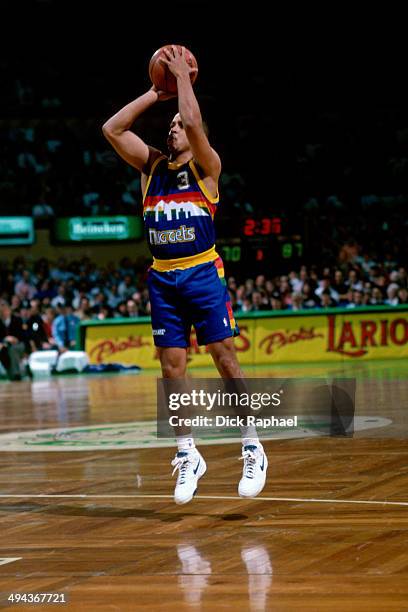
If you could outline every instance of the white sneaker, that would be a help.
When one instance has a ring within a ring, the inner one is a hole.
[[[266,455],[261,444],[260,443],[256,445],[248,445],[243,447],[241,459],[244,461],[243,474],[239,483],[238,492],[241,498],[251,498],[255,497],[261,492],[265,485],[268,462]]]
[[[176,504],[183,504],[188,503],[192,499],[196,492],[199,478],[206,472],[206,464],[203,458],[196,448],[188,451],[178,451],[171,464],[174,468],[172,475],[179,469],[177,481],[174,493],[174,499]]]

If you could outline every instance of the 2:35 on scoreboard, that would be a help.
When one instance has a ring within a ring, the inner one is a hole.
[[[286,221],[279,215],[261,216],[263,217],[250,216],[230,224],[226,228],[224,224],[218,228],[217,248],[225,263],[230,269],[239,268],[242,272],[246,270],[257,271],[262,271],[265,266],[274,265],[283,271],[301,262],[305,255],[305,249],[302,234],[297,232],[292,232]]]

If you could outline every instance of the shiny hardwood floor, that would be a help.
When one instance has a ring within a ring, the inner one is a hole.
[[[240,500],[236,490],[242,466],[239,443],[202,445],[209,470],[200,483],[199,494],[188,506],[175,506],[172,500],[173,482],[170,465],[173,447],[120,449],[120,443],[106,451],[104,437],[94,438],[84,452],[80,436],[96,427],[113,423],[126,424],[155,418],[155,374],[67,377],[0,385],[0,560],[19,559],[0,565],[0,606],[4,609],[17,607],[6,600],[11,593],[65,593],[65,609],[82,610],[216,611],[220,610],[277,611],[408,611],[408,368],[404,363],[371,363],[352,370],[357,377],[357,413],[391,419],[389,427],[356,433],[353,438],[320,438],[272,440],[264,443],[269,459],[268,484],[257,500]],[[304,375],[305,369],[279,370],[253,370],[250,376]],[[50,441],[27,432],[70,427],[71,434],[55,434]],[[9,444],[12,432],[20,432],[23,451]],[[50,605],[18,605],[18,609],[50,609]],[[74,444],[71,450],[58,450],[65,441]],[[314,376],[317,365],[305,372]],[[202,371],[199,376],[215,374]]]

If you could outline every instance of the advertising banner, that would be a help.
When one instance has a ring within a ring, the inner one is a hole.
[[[337,362],[346,360],[355,361],[370,359],[391,359],[408,357],[408,311],[376,311],[327,312],[306,315],[243,317],[238,320],[241,335],[234,340],[240,363],[248,365],[328,361]],[[135,364],[145,368],[158,367],[159,363],[148,322],[137,323],[124,320],[123,324],[107,322],[103,324],[85,326],[85,349],[93,364],[118,362],[128,365]],[[211,357],[206,346],[198,346],[194,331],[191,337],[191,345],[188,351],[189,366],[208,366],[212,364]]]

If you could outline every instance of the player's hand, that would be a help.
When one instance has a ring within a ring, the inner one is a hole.
[[[167,65],[169,69],[176,78],[184,76],[190,76],[190,74],[197,72],[199,68],[192,68],[187,61],[186,54],[186,48],[182,46],[180,51],[176,45],[172,45],[163,49],[164,54],[159,61]]]
[[[160,90],[154,85],[150,89],[156,93],[157,93],[159,102],[160,101],[164,101],[177,96],[177,94],[174,94],[170,93]]]

